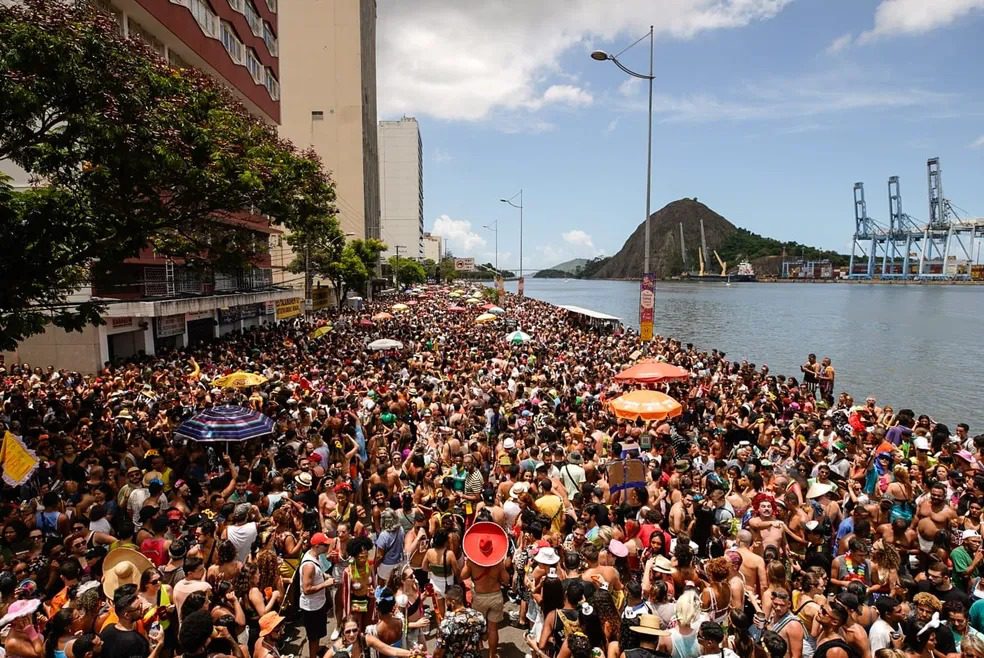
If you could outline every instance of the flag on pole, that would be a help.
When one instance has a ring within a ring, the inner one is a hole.
[[[19,439],[9,431],[5,433],[0,451],[0,465],[3,469],[3,480],[11,486],[17,486],[25,483],[38,467],[39,461],[34,451],[30,449]]]

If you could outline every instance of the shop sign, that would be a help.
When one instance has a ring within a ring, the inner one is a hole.
[[[276,320],[288,319],[298,317],[303,313],[303,301],[299,298],[293,298],[291,299],[279,300],[275,302],[275,306]]]
[[[175,315],[161,316],[156,318],[157,328],[157,336],[162,338],[174,336],[183,334],[185,330],[185,318],[184,314],[177,314]]]

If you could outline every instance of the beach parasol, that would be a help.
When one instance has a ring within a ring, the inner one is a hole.
[[[403,343],[399,341],[391,339],[378,339],[367,344],[370,350],[384,350],[403,349]]]
[[[310,338],[314,339],[318,339],[331,332],[333,328],[331,324],[327,324],[316,329],[310,334]]]
[[[677,416],[682,413],[682,407],[680,403],[671,397],[660,392],[648,390],[634,390],[613,400],[609,404],[610,409],[614,412],[617,417],[633,420],[639,419],[648,420],[661,420]]]
[[[400,312],[404,311],[409,310],[409,306],[403,303],[397,303],[390,308],[395,312]]]
[[[510,343],[515,345],[527,343],[531,340],[531,336],[521,331],[517,330],[506,335],[506,341]]]
[[[483,313],[475,318],[475,324],[484,324],[496,320],[497,316],[487,313]]]
[[[389,320],[393,318],[392,314],[384,312],[380,312],[372,316],[372,320],[376,322]]]
[[[268,381],[267,377],[259,374],[242,371],[238,371],[228,375],[222,376],[211,381],[213,385],[220,388],[243,388],[257,386]]]
[[[451,305],[453,306],[449,306],[447,310],[451,312],[465,312],[467,309],[464,307],[456,305]]]
[[[486,312],[495,315],[502,315],[507,312],[502,308],[497,306],[492,306],[486,310]]]
[[[210,442],[231,441],[240,442],[271,434],[274,430],[274,423],[270,418],[252,409],[233,405],[222,405],[205,410],[179,426],[174,435],[200,442]]]
[[[621,382],[654,383],[689,379],[690,372],[683,368],[667,363],[648,360],[637,363],[617,374],[614,379]]]

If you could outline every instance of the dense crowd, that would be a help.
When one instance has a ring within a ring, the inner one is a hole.
[[[89,376],[38,364],[4,364],[0,370],[0,427],[35,452],[41,463],[27,483],[1,485],[0,624],[8,658],[224,656],[275,658],[296,649],[301,656],[497,656],[500,630],[507,624],[526,629],[523,651],[538,658],[762,657],[775,658],[984,658],[984,552],[981,548],[984,438],[913,412],[836,392],[832,362],[810,355],[793,377],[661,336],[642,347],[632,330],[607,328],[537,300],[508,296],[499,319],[476,325],[480,304],[466,305],[446,287],[432,287],[349,310],[268,325],[167,354],[129,359]],[[181,422],[222,403],[250,407],[275,421],[272,435],[241,443],[201,443],[174,436]],[[618,418],[608,404],[624,391],[654,387],[681,402],[681,415],[652,421]],[[503,527],[509,541],[505,559],[491,567],[462,550],[465,531],[483,519]],[[652,385],[617,384],[615,374],[646,357],[683,367],[690,378]],[[237,370],[260,374],[266,382],[245,388],[219,388],[212,381]],[[639,480],[627,484],[611,474],[629,464],[641,464]],[[400,341],[402,348],[375,351],[367,345],[378,337]],[[507,332],[519,328],[531,339],[506,341]]]

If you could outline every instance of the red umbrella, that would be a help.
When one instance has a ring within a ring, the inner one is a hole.
[[[688,379],[691,373],[685,369],[663,362],[648,360],[638,363],[624,370],[615,376],[615,381],[642,383],[656,383]]]
[[[372,327],[374,326],[374,322],[372,320],[365,318],[364,318],[359,321],[359,325],[363,327]]]
[[[467,309],[464,307],[459,306],[455,305],[451,305],[453,306],[449,306],[447,310],[451,312],[465,312]]]
[[[409,306],[414,306],[418,305],[419,302],[415,300],[409,300],[404,303]]]
[[[495,307],[495,304],[489,303],[488,303],[480,307],[484,310],[488,310]]]

